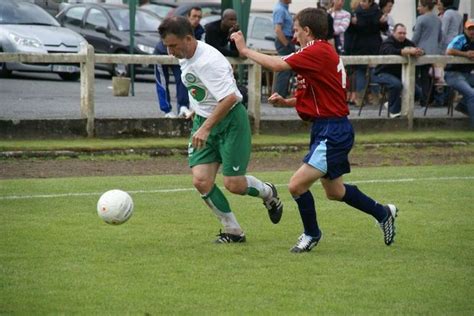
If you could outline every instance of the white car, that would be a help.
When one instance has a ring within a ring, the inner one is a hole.
[[[40,7],[30,2],[18,0],[0,0],[0,52],[15,53],[19,52],[30,53],[76,53],[80,50],[81,46],[87,44],[86,40],[82,36],[71,30],[60,26],[56,19]],[[56,73],[64,80],[74,81],[80,79],[80,69],[78,64],[60,64],[28,63],[12,62],[4,63],[0,62],[0,77],[6,77],[10,75],[12,71],[41,72],[51,72]]]

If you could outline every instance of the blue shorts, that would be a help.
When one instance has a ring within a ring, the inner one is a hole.
[[[346,116],[342,118],[338,118],[318,119],[314,121],[312,126],[309,153],[304,157],[303,161],[325,174],[324,178],[334,179],[339,177],[346,173],[350,173],[350,164],[348,159],[348,155],[354,143],[354,134],[352,126]]]

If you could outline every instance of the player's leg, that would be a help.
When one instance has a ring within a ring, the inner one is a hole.
[[[261,198],[268,211],[271,221],[276,224],[280,221],[282,214],[283,206],[278,196],[278,192],[273,184],[263,181],[251,175],[246,175],[247,167],[249,162],[251,150],[251,135],[250,126],[247,113],[243,105],[239,104],[230,111],[228,115],[222,123],[225,125],[226,132],[219,142],[220,146],[219,148],[222,158],[224,181],[224,185],[231,193],[243,195],[248,195]]]
[[[216,175],[220,165],[221,158],[219,152],[215,150],[216,146],[216,138],[213,130],[209,136],[205,147],[195,151],[190,140],[188,154],[189,165],[191,168],[193,176],[193,184],[201,195],[202,199],[206,204],[214,213],[223,226],[224,231],[218,234],[219,238],[215,241],[219,243],[241,242],[245,242],[245,236],[224,194],[215,183]],[[200,127],[205,120],[205,118],[196,115],[194,119],[191,135]]]
[[[311,251],[318,243],[322,236],[322,233],[318,225],[315,202],[312,194],[309,189],[316,181],[325,174],[313,166],[306,163],[304,163],[294,174],[291,178],[288,187],[290,193],[297,204],[301,219],[303,224],[304,230],[303,234],[298,238],[297,242],[291,251],[297,253]]]
[[[163,71],[163,67],[161,65],[157,64],[154,68],[155,72],[155,84],[157,97],[160,109],[166,114],[171,112],[172,109],[168,98],[169,96],[166,90],[166,82]]]
[[[387,246],[393,243],[395,235],[395,218],[397,215],[398,209],[392,204],[383,205],[379,203],[359,190],[357,186],[343,183],[343,179],[342,176],[332,180],[328,179],[321,179],[322,184],[326,192],[327,197],[332,200],[341,201],[363,212],[373,216],[379,224],[384,234],[384,241]]]

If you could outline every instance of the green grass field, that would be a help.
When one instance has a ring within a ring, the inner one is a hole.
[[[227,195],[247,235],[247,244],[219,245],[211,243],[220,226],[192,188],[191,176],[95,177],[50,179],[0,180],[0,314],[210,314],[425,314],[434,315],[457,314],[472,315],[474,311],[474,215],[474,165],[453,165],[449,166],[412,167],[355,168],[346,180],[357,184],[360,189],[382,202],[394,202],[399,208],[396,243],[390,247],[384,245],[381,231],[372,218],[339,202],[325,200],[320,184],[313,188],[324,238],[312,252],[298,255],[288,252],[302,230],[297,208],[285,188],[291,172],[256,173],[261,178],[278,184],[285,207],[281,224],[271,225],[260,199]],[[120,188],[130,192],[135,202],[135,212],[130,221],[120,226],[111,226],[101,222],[96,213],[96,203],[101,193],[112,188]]]

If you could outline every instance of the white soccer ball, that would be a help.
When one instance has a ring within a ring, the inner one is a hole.
[[[97,210],[99,217],[103,219],[106,223],[115,225],[119,225],[124,223],[132,216],[134,207],[133,201],[131,197],[128,193],[118,189],[114,189],[106,192],[99,198],[97,205]]]

